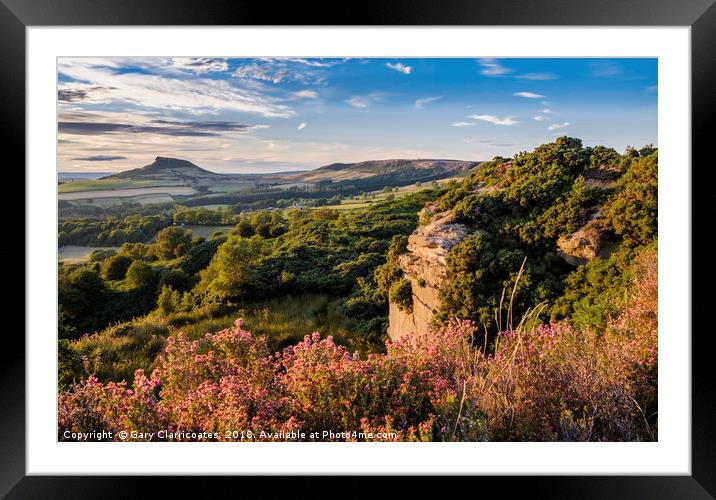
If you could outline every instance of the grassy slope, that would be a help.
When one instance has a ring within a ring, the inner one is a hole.
[[[134,370],[140,368],[150,370],[155,366],[157,354],[163,349],[167,335],[180,331],[192,339],[202,338],[206,332],[213,332],[231,326],[237,318],[243,318],[247,326],[254,334],[265,336],[272,350],[277,350],[300,341],[305,335],[318,331],[324,336],[331,335],[340,343],[354,349],[365,351],[368,347],[360,342],[353,333],[355,325],[341,310],[341,299],[326,295],[309,295],[298,297],[285,297],[248,304],[232,309],[216,306],[209,306],[186,313],[176,313],[163,317],[152,315],[112,326],[96,334],[81,338],[71,344],[79,353],[92,359],[101,352],[98,376],[104,380],[132,380]]]
[[[174,186],[178,184],[151,180],[115,179],[105,179],[101,180],[93,180],[68,182],[58,185],[58,193],[70,193],[88,191],[108,190],[163,186]]]

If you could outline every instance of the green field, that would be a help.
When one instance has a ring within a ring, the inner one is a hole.
[[[224,232],[222,233],[227,234],[236,227],[232,225],[217,226],[199,225],[188,225],[183,227],[185,229],[191,232],[193,237],[199,237],[210,238],[214,232],[219,231]]]
[[[210,210],[224,209],[230,206],[229,204],[208,204],[206,205],[201,205],[193,207],[194,208],[202,208]]]
[[[340,204],[330,205],[314,208],[328,208],[338,210],[350,210],[367,208],[384,201],[393,194],[395,199],[399,199],[410,194],[431,189],[432,189],[431,183],[423,183],[419,186],[413,184],[397,188],[393,191],[389,192],[379,191],[368,192],[366,197],[356,196],[344,199]],[[458,177],[438,180],[437,183],[441,186],[450,181],[455,180],[460,181]]]
[[[148,187],[167,185],[168,183],[154,180],[113,179],[108,179],[104,180],[93,180],[66,182],[58,185],[58,193],[70,193],[86,191],[121,189]]]
[[[87,262],[91,253],[96,250],[109,249],[118,250],[118,247],[89,247],[70,245],[66,245],[58,249],[58,261],[68,264],[81,264]]]

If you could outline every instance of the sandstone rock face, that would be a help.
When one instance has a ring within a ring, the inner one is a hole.
[[[601,252],[603,244],[602,237],[604,231],[602,221],[597,217],[588,222],[581,228],[575,232],[569,235],[561,237],[557,240],[558,253],[564,260],[573,265],[578,265],[601,256]]]
[[[446,259],[449,251],[463,239],[468,233],[467,227],[461,224],[453,223],[453,215],[452,211],[442,212],[435,212],[435,205],[429,204],[421,212],[421,219],[427,218],[429,222],[415,230],[409,238],[406,251],[399,256],[398,263],[405,278],[412,283],[413,305],[412,314],[401,311],[396,304],[390,303],[388,336],[394,340],[406,335],[421,335],[427,332],[433,315],[439,307],[438,290],[447,276]]]
[[[617,173],[602,169],[589,169],[584,172],[583,175],[586,185],[591,188],[607,189],[614,186],[615,182],[619,177]]]

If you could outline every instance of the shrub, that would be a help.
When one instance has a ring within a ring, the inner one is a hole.
[[[130,266],[133,262],[131,258],[125,255],[114,255],[103,260],[101,266],[101,271],[102,277],[106,280],[123,280]]]
[[[191,234],[187,231],[179,227],[172,226],[163,229],[157,233],[155,247],[157,255],[163,259],[172,259],[182,255],[191,247]]]
[[[240,429],[251,430],[255,440],[286,439],[279,435],[260,434],[301,429],[308,432],[328,430],[350,433],[338,439],[368,439],[352,432],[390,432],[389,440],[495,440],[628,441],[657,439],[657,276],[656,251],[639,257],[640,272],[627,306],[602,335],[560,323],[500,332],[494,356],[474,345],[475,327],[470,321],[452,321],[422,336],[409,336],[387,344],[385,354],[358,355],[315,333],[272,357],[264,340],[246,332],[240,319],[235,326],[192,342],[182,334],[170,337],[150,378],[138,369],[131,390],[124,382],[101,384],[93,374],[59,396],[59,439],[66,440],[65,431],[135,430],[152,431],[161,428],[176,432],[202,432],[201,437],[167,437],[172,440],[205,440],[242,439],[225,431]]]
[[[175,290],[169,285],[162,286],[157,301],[157,310],[160,314],[164,315],[172,313],[178,310],[181,304],[181,296],[179,292]]]
[[[402,278],[392,284],[389,291],[389,301],[396,304],[399,308],[401,310],[408,313],[412,312],[413,306],[412,288],[411,283],[409,280]]]
[[[133,261],[129,267],[126,274],[126,281],[132,288],[141,288],[153,286],[155,277],[153,269],[146,263],[139,261]]]
[[[89,258],[89,262],[93,263],[96,262],[100,262],[112,256],[116,255],[116,251],[112,249],[98,249],[91,252]]]
[[[622,237],[628,246],[637,246],[647,244],[657,237],[658,187],[658,153],[654,152],[650,155],[633,160],[625,175],[618,181],[618,193],[608,201],[603,210],[604,215],[610,223],[616,233]]]

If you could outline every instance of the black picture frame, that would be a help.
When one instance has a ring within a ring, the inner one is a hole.
[[[713,148],[708,126],[716,108],[716,7],[713,0],[607,0],[598,2],[582,0],[504,0],[490,2],[461,0],[439,2],[426,0],[412,1],[361,2],[360,8],[346,9],[335,3],[345,14],[334,13],[335,8],[294,3],[278,7],[271,3],[251,3],[241,0],[0,0],[0,60],[2,67],[0,102],[3,147],[17,166],[25,163],[25,29],[30,26],[191,25],[388,25],[615,26],[690,26],[692,39],[692,163],[708,169],[708,154]],[[546,477],[509,478],[511,488],[527,488],[531,496],[556,498],[716,498],[716,427],[712,422],[716,384],[711,368],[712,335],[708,329],[697,330],[694,325],[692,338],[692,476]],[[0,494],[12,498],[91,498],[129,496],[139,478],[50,476],[25,476],[25,367],[24,342],[15,329],[4,334],[5,355],[0,367],[0,393],[3,405],[0,415]],[[699,227],[698,221],[713,221],[713,196],[692,192],[693,229]],[[708,309],[709,293],[692,293],[693,313]],[[1,251],[4,257],[29,265],[20,249]],[[291,487],[298,489],[309,487],[311,478],[294,478]],[[504,482],[506,478],[480,478],[481,491],[492,482]],[[225,480],[204,482],[204,488],[225,488]],[[358,492],[354,477],[343,484],[347,491]],[[682,333],[686,342],[691,325],[685,323]],[[186,487],[185,479],[175,478],[174,486]],[[692,187],[706,184],[692,181],[698,169],[691,169]],[[711,273],[700,273],[695,279],[705,282]],[[698,246],[694,247],[692,262],[698,262]],[[318,24],[321,12],[331,18]],[[24,300],[24,294],[16,293],[14,301]],[[13,309],[10,305],[6,311],[20,311],[20,303]],[[17,179],[24,186],[24,177]],[[684,166],[685,175],[690,167]]]

